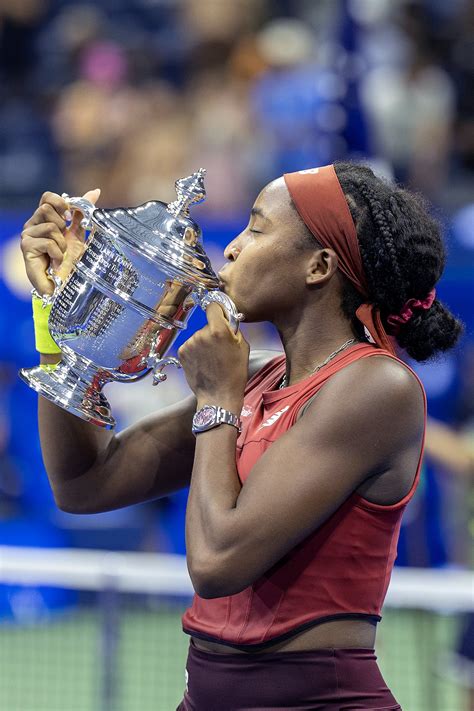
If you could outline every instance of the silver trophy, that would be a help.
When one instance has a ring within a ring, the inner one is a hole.
[[[238,330],[241,317],[232,301],[218,289],[218,279],[203,248],[201,228],[189,217],[189,206],[205,200],[204,169],[189,177],[176,181],[177,200],[168,205],[159,201],[151,201],[134,208],[101,209],[84,198],[66,198],[71,208],[83,212],[82,226],[90,232],[83,253],[64,283],[52,274],[55,284],[48,326],[51,334],[62,351],[62,359],[54,371],[38,367],[20,370],[20,377],[40,394],[77,416],[106,428],[116,426],[108,401],[101,390],[109,381],[130,382],[138,380],[153,371],[153,385],[166,379],[163,368],[170,364],[180,366],[178,359],[165,356],[179,332],[186,328],[188,320],[197,304],[204,308],[213,300],[221,304],[234,331]]]

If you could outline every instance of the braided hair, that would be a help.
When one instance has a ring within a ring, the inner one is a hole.
[[[398,314],[408,299],[424,300],[442,275],[445,263],[445,252],[439,225],[428,213],[425,204],[419,196],[379,179],[367,166],[337,161],[334,166],[356,227],[361,257],[368,285],[369,300],[379,307],[382,321],[388,333],[392,333],[401,347],[415,360],[424,361],[454,346],[462,332],[462,325],[437,298],[428,310],[414,309],[412,318],[394,331],[387,320],[389,314]],[[355,317],[356,310],[365,300],[348,280],[344,279],[342,310],[360,336],[363,336],[363,326]]]

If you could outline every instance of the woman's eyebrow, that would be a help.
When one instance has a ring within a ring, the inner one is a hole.
[[[270,220],[269,219],[261,209],[262,208],[254,207],[251,210],[251,216],[259,216],[264,219],[266,220]]]

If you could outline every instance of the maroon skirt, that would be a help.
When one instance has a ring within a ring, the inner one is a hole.
[[[374,649],[326,649],[310,651],[239,654],[218,654],[200,650],[191,641],[186,667],[186,689],[184,698],[176,711],[275,711],[279,710],[336,711],[393,711],[402,709],[386,686],[377,664]]]

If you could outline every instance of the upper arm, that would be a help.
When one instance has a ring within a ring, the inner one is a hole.
[[[347,367],[324,386],[303,417],[289,430],[269,447],[252,469],[239,495],[236,508],[230,512],[229,537],[223,544],[222,557],[224,573],[234,586],[234,592],[252,583],[295,546],[326,521],[363,481],[376,473],[389,470],[400,449],[421,444],[423,425],[423,401],[420,388],[407,369],[393,362],[377,363],[371,358]],[[243,559],[247,562],[244,568],[237,563]]]
[[[196,400],[193,394],[183,400],[142,419],[112,437],[107,447],[101,451],[92,467],[82,475],[56,485],[55,494],[58,502],[63,502],[62,508],[77,513],[90,513],[114,509],[169,495],[189,485],[194,460],[195,438],[192,432],[192,421],[196,408]],[[266,363],[275,356],[275,352],[259,350],[249,354],[249,379]]]

